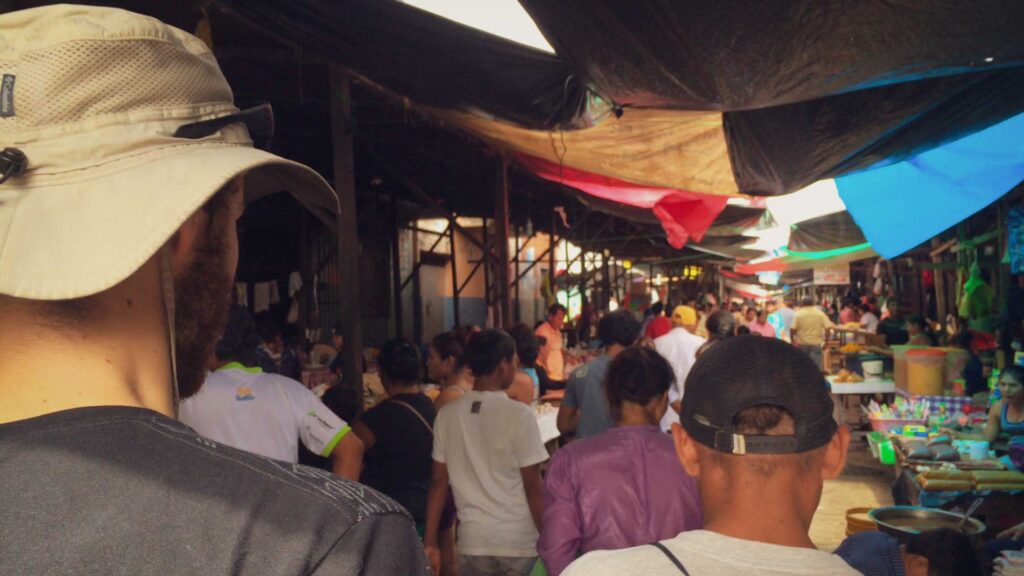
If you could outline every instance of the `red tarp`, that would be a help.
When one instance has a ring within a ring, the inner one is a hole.
[[[540,177],[578,189],[596,197],[636,207],[651,209],[661,223],[666,233],[669,244],[679,250],[691,239],[700,242],[705,233],[725,207],[728,200],[725,196],[716,196],[673,189],[650,187],[578,170],[524,154],[515,154],[516,161]]]

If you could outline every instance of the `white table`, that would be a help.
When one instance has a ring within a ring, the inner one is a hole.
[[[846,424],[846,412],[847,406],[846,399],[852,396],[856,396],[859,404],[859,395],[872,394],[896,394],[896,387],[894,381],[889,379],[878,379],[852,383],[834,383],[836,376],[828,376],[827,378],[835,406],[834,415],[839,424]]]
[[[834,381],[837,376],[828,376],[827,380],[829,384],[833,395],[839,395],[882,394],[893,394],[897,391],[893,380],[886,379],[868,380],[862,382],[848,383],[836,383]]]

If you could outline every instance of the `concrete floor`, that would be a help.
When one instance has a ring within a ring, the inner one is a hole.
[[[882,465],[872,457],[867,443],[856,433],[851,443],[844,473],[838,479],[826,482],[821,500],[810,529],[810,537],[819,549],[831,552],[845,539],[846,523],[845,513],[848,509],[860,507],[874,507],[892,505],[892,499],[890,489],[893,479],[892,467]]]

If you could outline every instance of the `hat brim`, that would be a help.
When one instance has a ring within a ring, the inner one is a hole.
[[[335,192],[319,174],[305,166],[250,147],[211,142],[180,148],[174,147],[149,153],[144,160],[114,172],[97,170],[92,174],[84,173],[52,183],[38,184],[28,175],[15,185],[15,200],[0,201],[0,228],[7,231],[0,254],[0,294],[35,300],[62,300],[88,296],[111,288],[139,269],[177,230],[183,222],[231,179],[245,173],[247,202],[275,192],[288,191],[321,220],[333,227],[340,206]]]

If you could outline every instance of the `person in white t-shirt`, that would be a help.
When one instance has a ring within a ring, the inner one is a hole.
[[[301,383],[281,375],[266,373],[255,365],[254,329],[244,309],[232,309],[224,336],[216,345],[215,358],[211,359],[211,371],[199,393],[183,401],[179,409],[179,419],[202,436],[236,448],[294,464],[298,462],[298,446],[299,440],[312,452],[332,459],[332,471],[339,476],[358,481],[362,462],[363,444],[347,423],[338,417]]]
[[[654,340],[655,349],[669,362],[675,375],[675,381],[669,392],[670,410],[666,411],[661,421],[661,430],[668,431],[672,423],[679,422],[679,411],[684,392],[684,384],[695,359],[697,350],[705,343],[705,339],[694,334],[698,320],[696,310],[689,306],[677,306],[672,313],[671,319],[674,327],[666,334]]]
[[[435,574],[439,569],[438,527],[450,479],[459,518],[457,533],[460,575],[467,576],[490,574],[529,574],[538,560],[536,545],[543,518],[542,485],[539,464],[548,459],[532,409],[508,397],[505,392],[515,377],[515,344],[511,336],[500,330],[486,330],[471,336],[465,358],[475,378],[474,389],[441,409],[435,421],[432,477],[428,500],[424,544]]]
[[[854,309],[861,313],[860,320],[861,328],[866,331],[873,334],[877,332],[877,328],[880,321],[878,317],[865,305],[859,304]]]
[[[808,533],[826,479],[835,478],[843,469],[850,433],[837,425],[832,415],[833,404],[819,370],[805,353],[778,339],[747,335],[721,340],[702,354],[689,373],[686,400],[682,405],[681,425],[672,425],[677,456],[689,474],[697,478],[705,529],[684,532],[674,538],[624,550],[591,552],[574,561],[563,576],[648,575],[730,576],[736,574],[824,576],[851,576],[860,574],[837,556],[816,549]]]

